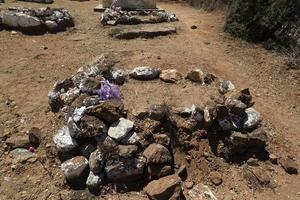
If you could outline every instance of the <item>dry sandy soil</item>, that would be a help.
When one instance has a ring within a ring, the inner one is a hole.
[[[120,60],[120,65],[125,69],[131,69],[137,66],[144,65],[156,66],[163,69],[175,68],[184,73],[195,67],[200,67],[214,73],[219,77],[230,80],[239,88],[250,87],[256,102],[255,106],[263,115],[265,124],[269,127],[269,133],[270,141],[268,151],[278,156],[292,156],[299,164],[300,156],[300,91],[299,72],[286,69],[287,58],[278,53],[265,50],[259,45],[249,43],[233,38],[222,31],[225,17],[225,11],[206,12],[201,10],[196,10],[184,4],[176,3],[158,2],[159,6],[165,9],[176,13],[180,21],[175,23],[178,28],[178,34],[152,39],[118,40],[108,36],[109,28],[101,26],[99,20],[100,14],[93,12],[93,8],[97,5],[99,1],[77,2],[66,0],[58,0],[50,7],[65,7],[74,16],[76,23],[75,27],[63,33],[34,36],[28,36],[20,33],[14,34],[8,31],[0,31],[0,135],[2,139],[0,147],[0,199],[95,199],[147,199],[143,192],[133,192],[125,194],[111,193],[104,197],[95,197],[85,191],[72,191],[66,185],[52,146],[52,136],[63,125],[63,120],[49,111],[47,99],[47,94],[56,80],[61,80],[75,73],[78,68],[102,53],[112,53],[117,54]],[[211,169],[217,170],[223,174],[223,184],[219,186],[210,186],[220,200],[233,194],[234,199],[300,199],[300,180],[298,175],[289,175],[278,165],[273,165],[267,162],[261,164],[275,182],[275,187],[257,189],[249,187],[241,174],[241,166],[227,164],[220,158],[214,158],[214,164],[194,161],[187,165],[190,179],[196,183],[203,182],[210,185],[207,175]],[[190,106],[194,100],[200,102],[209,99],[210,90],[204,86],[199,86],[199,90],[193,86],[163,86],[154,80],[153,84],[148,83],[130,82],[122,88],[126,107],[139,106],[146,106],[152,102],[159,101],[169,101],[177,105]],[[18,164],[12,168],[12,161],[5,147],[4,140],[11,135],[29,130],[32,126],[42,129],[42,143],[36,152],[38,160],[32,163]],[[35,8],[44,6],[40,4],[9,1],[0,5],[1,9],[11,6],[20,6]],[[198,28],[194,30],[189,28],[195,24]],[[203,144],[206,150],[210,151],[207,144]]]

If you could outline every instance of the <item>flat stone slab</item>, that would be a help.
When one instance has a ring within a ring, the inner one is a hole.
[[[100,4],[97,6],[93,8],[94,12],[104,12],[107,8],[102,5],[104,4]],[[165,10],[158,7],[151,9],[141,9],[143,8],[139,9],[133,9],[136,11],[165,11]]]
[[[128,27],[124,26],[111,29],[110,36],[111,36],[115,38],[122,39],[126,39],[145,38],[152,38],[160,36],[164,36],[172,34],[175,34],[177,31],[175,26],[162,24],[146,24],[148,25],[143,24],[143,25],[132,27]]]

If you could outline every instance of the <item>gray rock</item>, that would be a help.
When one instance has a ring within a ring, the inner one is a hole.
[[[94,191],[96,192],[100,190],[101,185],[103,182],[105,175],[104,173],[96,174],[94,174],[91,170],[87,179],[86,184],[88,188],[90,191]]]
[[[120,118],[119,121],[111,125],[111,126],[108,131],[108,135],[112,138],[117,140],[121,140],[127,136],[127,135],[132,129],[134,125],[134,123],[133,122],[129,120],[124,118]]]
[[[131,78],[139,80],[152,80],[158,78],[160,74],[161,70],[157,68],[154,68],[146,66],[144,67],[138,67],[131,71],[129,75],[130,75]]]
[[[290,174],[298,174],[298,167],[297,163],[293,160],[289,158],[283,158],[279,160],[279,164],[283,167],[286,172]]]
[[[108,180],[115,182],[132,180],[141,178],[144,172],[145,162],[144,158],[142,157],[138,157],[140,158],[121,159],[117,160],[111,160],[107,162],[105,169],[107,176]]]
[[[92,152],[89,158],[89,166],[91,171],[96,174],[101,172],[104,166],[104,162],[105,162],[103,154],[99,149],[97,149],[93,152]]]
[[[96,149],[96,147],[90,144],[87,145],[82,147],[80,150],[81,155],[82,155],[87,158],[89,158],[92,152],[94,152]]]
[[[151,105],[148,110],[148,116],[150,119],[160,121],[166,118],[167,116],[168,118],[169,110],[169,109],[167,105],[161,104],[162,105],[158,104],[153,104],[155,105]]]
[[[77,142],[71,137],[69,130],[67,127],[63,127],[65,128],[60,129],[57,134],[53,137],[53,141],[57,150],[63,152],[65,152],[73,150],[77,148],[78,146]]]
[[[47,20],[45,21],[45,25],[48,31],[49,29],[50,33],[52,31],[57,31],[58,27],[58,25],[55,21]]]
[[[219,91],[221,94],[224,94],[235,89],[235,87],[232,83],[232,82],[228,80],[226,81],[227,80],[223,81],[220,82]]]
[[[2,16],[2,23],[7,26],[13,28],[18,29],[16,28],[29,29],[40,29],[42,24],[40,20],[38,18],[28,15],[24,13],[18,13],[8,12],[4,12]]]
[[[130,132],[132,133],[128,133],[121,141],[122,144],[128,145],[133,144],[137,144],[141,138],[140,137],[136,132]]]
[[[181,181],[178,175],[174,174],[174,175],[167,176],[150,182],[144,189],[145,192],[151,200],[175,200],[180,200],[181,190]]]
[[[162,164],[167,163],[171,163],[172,161],[172,157],[169,151],[166,147],[162,146],[163,145],[152,143],[154,144],[151,144],[144,150],[143,155],[144,156],[147,158],[147,162],[149,163]]]
[[[244,121],[242,127],[246,129],[251,129],[255,128],[259,125],[262,120],[262,117],[260,113],[258,112],[253,108],[249,108],[245,110],[246,115],[244,119]]]
[[[27,162],[31,162],[32,163],[36,161],[37,159],[36,155],[27,150],[28,149],[17,148],[10,152],[10,154],[9,154],[12,159],[12,163],[15,164],[19,163],[23,164]]]
[[[118,70],[112,71],[112,76],[113,80],[116,84],[120,84],[120,85],[124,83],[126,79],[126,74],[123,70],[119,69]]]
[[[175,69],[170,69],[166,70],[162,70],[159,77],[160,77],[161,80],[168,83],[174,83],[182,79],[182,75]]]
[[[200,183],[193,187],[188,193],[190,200],[217,200],[217,198],[214,193],[215,192],[211,191],[209,187]]]
[[[64,104],[67,105],[71,105],[74,100],[78,97],[79,97],[80,93],[80,90],[76,88],[73,88],[71,89],[65,93],[61,94],[60,97]]]
[[[80,180],[85,171],[88,167],[88,161],[85,157],[81,156],[78,156],[66,161],[61,164],[61,168],[64,174],[66,179],[69,181],[73,181]]]
[[[204,74],[202,70],[200,69],[192,69],[194,70],[190,70],[187,75],[186,78],[194,82],[204,83]]]

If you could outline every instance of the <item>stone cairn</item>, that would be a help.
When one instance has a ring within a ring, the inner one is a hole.
[[[74,25],[73,18],[66,9],[62,8],[41,8],[37,10],[28,9],[22,8],[17,8],[13,7],[6,10],[0,12],[0,30],[2,29],[13,30],[17,30],[27,34],[43,34],[47,32],[54,33],[65,31],[67,27],[73,27]]]
[[[53,112],[65,112],[66,125],[54,135],[53,140],[59,156],[62,162],[61,168],[69,185],[76,185],[82,182],[92,192],[99,192],[105,186],[110,184],[125,185],[127,189],[134,187],[143,188],[150,199],[179,199],[181,194],[181,179],[185,167],[175,171],[173,151],[177,148],[184,152],[193,148],[192,139],[206,139],[210,137],[223,137],[225,142],[221,152],[226,159],[230,159],[237,155],[265,151],[267,136],[260,126],[263,117],[253,108],[252,97],[248,88],[238,91],[230,81],[219,80],[212,74],[206,73],[199,69],[190,70],[185,78],[189,81],[207,85],[218,84],[222,98],[213,105],[207,105],[203,109],[194,105],[189,108],[171,108],[164,104],[158,105],[152,105],[147,109],[134,113],[127,112],[124,108],[118,86],[112,83],[125,84],[127,72],[114,68],[114,63],[103,54],[96,62],[80,68],[76,74],[62,81],[57,81],[48,96],[50,106]],[[176,69],[163,70],[147,66],[134,68],[129,74],[129,78],[144,81],[160,78],[161,82],[174,83],[184,78]]]
[[[171,22],[178,21],[178,19],[175,14],[176,13],[161,11],[123,11],[120,9],[113,9],[107,8],[102,15],[100,20],[102,25],[113,25],[122,24],[126,25],[147,24],[151,24],[167,22]]]

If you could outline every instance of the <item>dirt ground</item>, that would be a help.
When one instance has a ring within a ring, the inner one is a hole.
[[[269,135],[270,141],[268,150],[278,156],[292,156],[299,164],[300,156],[300,83],[299,71],[287,70],[287,58],[281,54],[263,49],[261,45],[252,44],[233,38],[222,31],[226,15],[225,11],[205,12],[180,3],[158,2],[159,7],[176,13],[180,21],[175,23],[178,28],[177,34],[168,36],[151,39],[119,40],[111,38],[108,34],[110,28],[101,26],[99,20],[100,14],[93,12],[93,8],[98,5],[98,1],[81,2],[65,0],[58,0],[50,7],[63,7],[69,10],[75,19],[75,27],[63,33],[34,36],[28,36],[20,33],[14,34],[8,31],[0,31],[0,136],[1,140],[0,151],[0,199],[115,199],[146,199],[145,195],[140,192],[133,192],[125,194],[112,193],[104,197],[95,197],[85,191],[71,191],[65,183],[62,173],[59,168],[60,162],[55,158],[52,145],[52,136],[63,125],[63,120],[49,111],[47,99],[47,95],[56,80],[61,80],[75,73],[78,68],[102,53],[113,53],[119,56],[121,66],[125,69],[131,69],[138,66],[147,65],[159,67],[163,69],[175,68],[184,73],[196,66],[214,73],[219,77],[230,80],[239,88],[249,87],[254,95],[255,108],[263,114],[265,124],[269,127]],[[192,163],[187,166],[190,178],[196,183],[203,181],[208,185],[207,174],[210,168],[216,168],[223,174],[223,184],[219,186],[210,186],[220,199],[232,194],[235,199],[300,199],[300,180],[298,175],[289,175],[278,165],[272,165],[268,163],[262,163],[276,184],[273,188],[263,188],[258,190],[248,186],[241,174],[241,166],[227,164],[219,158],[215,158],[215,164]],[[163,86],[154,81],[153,84],[146,83],[132,82],[122,87],[122,93],[125,98],[125,105],[130,108],[145,106],[156,101],[170,101],[177,105],[190,106],[193,100],[202,102],[209,99],[209,89],[202,85],[199,90],[193,86]],[[36,153],[38,157],[37,161],[12,167],[12,160],[5,149],[4,140],[11,135],[28,130],[32,127],[39,127],[42,132],[42,142]],[[0,5],[0,9],[12,6],[20,6],[38,8],[44,6],[40,4],[9,1]],[[194,30],[189,27],[195,24],[198,28]]]

